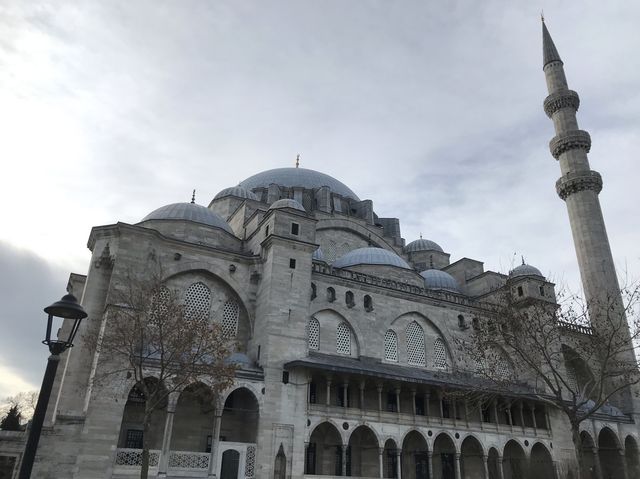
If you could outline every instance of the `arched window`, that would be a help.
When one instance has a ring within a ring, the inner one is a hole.
[[[336,349],[337,353],[351,355],[351,335],[349,327],[343,322],[338,325],[336,333]]]
[[[308,326],[308,348],[314,350],[319,350],[319,336],[320,328],[319,321],[315,318],[311,317],[309,321]]]
[[[188,287],[185,294],[185,314],[187,319],[192,320],[208,320],[211,301],[211,291],[203,282],[197,282]]]
[[[234,300],[227,300],[223,306],[222,325],[223,332],[226,337],[236,337],[238,328],[239,311],[239,307],[238,303]]]
[[[351,308],[355,306],[354,296],[353,292],[349,291],[348,290],[345,294],[345,300],[347,307]]]
[[[424,332],[421,326],[417,322],[413,321],[406,327],[407,345],[407,353],[408,363],[414,365],[418,365],[425,366],[425,343]]]
[[[168,288],[162,285],[158,290],[154,292],[151,302],[150,321],[156,324],[165,322],[167,319],[169,305],[171,301],[171,294]]]
[[[335,289],[331,287],[328,288],[327,289],[327,301],[330,302],[334,302],[336,298],[336,297]]]
[[[397,362],[398,360],[397,341],[397,337],[396,333],[392,330],[387,330],[384,337],[384,346],[385,360]]]
[[[363,301],[365,310],[368,312],[373,311],[373,304],[371,296],[367,295],[365,295]]]
[[[440,369],[447,369],[447,359],[446,348],[444,343],[441,338],[437,338],[434,342],[434,367]]]

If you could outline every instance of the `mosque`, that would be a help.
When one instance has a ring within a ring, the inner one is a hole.
[[[87,275],[71,274],[68,287],[89,314],[75,347],[66,352],[58,372],[33,478],[131,478],[139,476],[142,444],[141,399],[132,382],[113,392],[92,385],[92,378],[103,365],[88,341],[106,326],[104,313],[113,289],[130,269],[142,269],[151,255],[162,264],[167,286],[180,293],[188,306],[205,312],[211,322],[219,322],[238,342],[232,358],[238,366],[235,385],[223,394],[215,410],[206,410],[178,394],[154,420],[151,435],[151,477],[245,479],[338,477],[428,479],[516,479],[528,477],[567,478],[576,459],[568,424],[560,412],[527,395],[497,397],[490,407],[471,407],[463,400],[451,400],[444,391],[474,389],[469,360],[454,350],[453,343],[473,331],[474,321],[502,289],[516,290],[518,297],[555,304],[554,287],[535,266],[523,263],[506,274],[485,270],[481,260],[462,257],[453,261],[445,245],[426,238],[404,241],[398,218],[378,217],[371,199],[364,199],[334,176],[297,166],[260,172],[217,194],[207,206],[189,202],[161,206],[135,224],[117,223],[93,228],[87,243],[93,255]],[[549,92],[543,107],[556,129],[549,148],[562,169],[556,190],[567,206],[586,296],[619,290],[598,197],[603,179],[588,165],[589,133],[578,128],[578,94],[568,89],[562,61],[543,23],[543,67]],[[604,408],[583,424],[586,447],[583,452],[595,479],[640,477],[638,412],[633,405],[614,405]],[[19,447],[0,435],[0,454],[20,457]],[[502,354],[498,368],[517,377],[507,353]]]

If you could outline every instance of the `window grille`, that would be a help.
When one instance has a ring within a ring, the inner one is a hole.
[[[239,306],[237,302],[233,300],[229,300],[224,303],[223,309],[222,326],[223,334],[228,337],[236,337],[237,335],[238,324],[239,314]]]
[[[152,301],[150,317],[152,323],[156,323],[165,321],[168,313],[168,308],[171,298],[171,294],[168,288],[162,286],[159,290],[155,292]]]
[[[409,324],[406,330],[407,342],[407,352],[408,364],[425,366],[425,343],[424,332],[421,326],[416,322],[414,321]]]
[[[434,367],[440,369],[447,369],[447,361],[446,348],[441,338],[437,338],[434,343]]]
[[[391,330],[387,330],[384,337],[384,346],[385,360],[397,362],[398,361],[397,340],[397,336],[395,332]]]
[[[190,320],[208,320],[211,300],[211,291],[203,282],[198,282],[189,286],[185,294],[185,310],[186,318]]]
[[[500,357],[496,363],[495,370],[496,374],[499,379],[504,380],[508,379],[512,376],[511,371],[511,367],[507,361],[504,357]]]
[[[348,326],[343,322],[338,325],[336,335],[336,351],[341,354],[351,355],[351,334]]]
[[[329,241],[325,248],[323,248],[323,252],[325,253],[325,257],[327,261],[331,263],[337,259],[337,244],[333,241]]]
[[[308,349],[319,350],[319,334],[320,330],[319,321],[315,318],[311,318],[308,325]]]
[[[128,429],[126,435],[125,448],[132,449],[143,449],[143,430]]]

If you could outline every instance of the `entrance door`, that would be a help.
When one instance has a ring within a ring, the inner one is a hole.
[[[238,479],[238,474],[240,458],[240,453],[236,450],[230,449],[225,451],[222,455],[222,461],[221,468],[220,479]]]
[[[454,454],[444,453],[441,454],[442,468],[442,479],[455,479]]]
[[[415,462],[416,466],[415,477],[417,479],[429,479],[428,474],[428,458],[427,454],[419,453],[415,455]]]

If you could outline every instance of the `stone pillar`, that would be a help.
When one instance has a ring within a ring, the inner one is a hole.
[[[429,422],[430,410],[430,392],[428,391],[424,394],[425,414],[427,418],[427,422]]]
[[[497,461],[498,479],[504,479],[503,464],[503,456],[499,455],[498,456]]]
[[[412,404],[412,408],[414,419],[415,421],[416,411],[416,389],[414,388],[411,389]]]
[[[363,412],[365,409],[365,388],[366,384],[364,380],[363,380],[359,383],[360,401],[360,408]]]
[[[453,417],[454,426],[457,426],[457,415],[458,417],[457,408],[457,402],[455,398],[454,396],[454,400],[450,401],[451,408],[451,412]]]
[[[347,451],[348,445],[342,445],[342,458],[341,471],[342,469],[341,475],[346,477],[347,473]]]
[[[499,426],[499,422],[497,406],[497,400],[495,400],[492,402],[492,406],[494,417],[496,428],[496,429],[498,432],[500,428]]]
[[[396,459],[397,479],[401,479],[402,475],[401,465],[402,455],[402,451],[401,449],[397,449],[396,454]]]
[[[521,400],[518,404],[519,404],[519,415],[521,423],[521,426],[523,434],[525,433],[525,426],[523,408],[523,404]]]
[[[535,432],[535,435],[537,435],[537,425],[535,413],[535,404],[530,404],[530,409],[533,427]]]
[[[444,416],[443,409],[443,396],[442,391],[438,391],[439,411],[440,422],[442,425],[443,421],[443,414]]]
[[[478,410],[480,421],[480,429],[483,430],[484,428],[484,421],[483,408],[483,404],[481,401],[478,406]]]
[[[427,450],[428,464],[428,476],[429,478],[433,478],[434,477],[433,472],[433,451],[429,450],[428,452]]]
[[[219,438],[220,434],[221,422],[223,410],[223,405],[219,405],[216,408],[214,421],[212,435],[212,440],[211,453],[209,463],[208,478],[217,478],[217,458],[219,447]]]
[[[489,479],[488,462],[488,454],[487,456],[486,454],[482,456],[483,460],[483,479]]]
[[[455,479],[461,479],[461,475],[460,460],[461,454],[456,452],[455,455],[455,460],[454,464],[455,470]]]
[[[621,460],[623,467],[623,471],[622,469],[623,474],[623,478],[621,479],[627,479],[629,478],[627,462],[626,461],[625,451],[623,448],[619,448],[618,451],[619,455],[621,456],[620,460]]]
[[[384,478],[384,448],[379,448],[379,478]]]
[[[401,392],[400,388],[396,388],[395,390],[396,400],[396,405],[397,413],[400,413],[400,392]]]
[[[157,478],[166,478],[167,474],[170,450],[172,431],[174,418],[179,392],[171,392],[168,399],[166,418],[163,437],[161,454],[160,455],[158,473]]]
[[[349,384],[346,380],[343,385],[342,397],[343,405],[344,408],[348,408],[348,390]]]
[[[512,404],[508,403],[506,408],[508,419],[509,424],[511,432],[513,432],[513,425],[512,408]]]
[[[329,406],[331,405],[331,386],[332,384],[331,377],[327,377],[326,382],[326,405]]]
[[[603,479],[602,469],[601,466],[600,459],[597,447],[592,447],[592,451],[594,458],[594,462],[596,477],[596,479]]]
[[[383,408],[382,407],[382,399],[383,385],[380,383],[377,384],[378,402],[378,411],[381,412],[382,412]]]
[[[469,429],[469,418],[468,401],[466,398],[464,401],[464,416],[467,429],[468,427]]]

